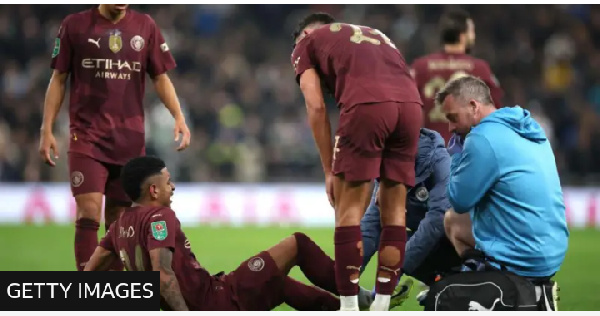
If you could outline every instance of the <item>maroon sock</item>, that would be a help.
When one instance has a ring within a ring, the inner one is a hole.
[[[304,234],[298,232],[294,234],[297,244],[298,253],[297,256],[297,265],[311,283],[323,289],[336,295],[338,295],[335,276],[335,265],[334,260],[329,257],[316,243]]]
[[[362,262],[362,238],[360,226],[336,227],[334,236],[335,250],[335,276],[338,292],[340,296],[354,296],[359,294],[359,287],[358,282],[354,283],[350,279],[358,280],[360,273],[360,269]]]
[[[299,311],[336,311],[340,309],[340,303],[338,298],[327,292],[316,287],[307,285],[288,277],[286,277],[284,285],[284,295],[285,303],[291,307]]]
[[[109,269],[109,271],[123,271],[124,267],[124,266],[121,260],[114,260]],[[105,232],[107,232],[108,231],[111,224],[112,223],[106,223],[105,221]]]
[[[378,254],[378,263],[376,287],[376,293],[386,295],[391,295],[398,282],[400,275],[400,270],[402,266],[405,252],[406,234],[406,229],[402,226],[384,226],[382,230]]]
[[[85,265],[89,260],[98,244],[98,238],[97,234],[99,227],[99,223],[91,219],[85,218],[78,219],[75,224],[75,240],[74,244],[75,252],[75,257],[78,271],[83,271]]]

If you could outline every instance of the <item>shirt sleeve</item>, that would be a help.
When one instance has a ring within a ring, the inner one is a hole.
[[[147,227],[147,232],[146,242],[148,251],[158,248],[168,248],[173,251],[175,248],[176,233],[180,230],[180,223],[175,214],[174,211],[168,208],[164,208],[155,212],[150,219],[152,220]]]
[[[296,81],[299,83],[300,76],[307,70],[316,67],[316,63],[313,54],[313,45],[311,37],[306,37],[299,42],[298,42],[292,54],[292,59],[291,61],[294,68],[296,77]]]
[[[446,189],[450,176],[450,170],[451,160],[447,150],[445,148],[441,149],[437,149],[435,153],[432,177],[432,186],[430,189],[430,199],[428,205],[428,211],[438,212],[444,214],[451,206],[446,193]]]
[[[458,213],[465,213],[470,211],[482,198],[497,179],[499,174],[497,161],[493,150],[487,139],[482,135],[475,133],[471,133],[467,136],[462,154],[457,154],[453,156],[449,182],[447,188],[447,195],[450,202],[454,209]]]
[[[66,73],[71,71],[71,63],[73,56],[73,50],[69,23],[70,25],[71,16],[67,16],[62,22],[58,32],[57,36],[54,41],[54,45],[52,53],[51,68],[57,70],[61,73]]]
[[[116,253],[113,241],[114,234],[115,228],[115,223],[117,222],[113,222],[110,226],[105,235],[102,239],[99,244],[99,246],[113,253]]]
[[[164,38],[159,28],[151,18],[151,30],[147,72],[151,77],[155,77],[175,68],[176,64],[169,47]]]

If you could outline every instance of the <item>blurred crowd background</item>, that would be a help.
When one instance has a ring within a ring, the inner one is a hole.
[[[192,133],[192,146],[181,154],[174,150],[172,118],[157,98],[151,86],[147,87],[146,107],[148,153],[159,155],[166,160],[176,181],[223,182],[321,181],[323,177],[318,154],[306,119],[303,99],[294,79],[290,58],[292,46],[291,34],[298,20],[310,11],[326,11],[345,22],[367,25],[381,30],[393,40],[410,63],[418,56],[440,50],[437,20],[448,5],[133,5],[133,9],[149,13],[158,23],[179,65],[170,75],[176,87]],[[599,184],[600,151],[600,5],[465,5],[476,23],[477,42],[473,54],[488,61],[505,91],[504,106],[517,104],[529,109],[544,127],[554,147],[563,185],[595,185]],[[60,22],[68,14],[88,8],[92,5],[0,5],[0,182],[68,181],[66,155],[68,135],[67,97],[54,128],[61,154],[56,168],[43,165],[37,152],[44,95],[50,76],[51,53]],[[338,111],[330,101],[330,114],[335,127]]]

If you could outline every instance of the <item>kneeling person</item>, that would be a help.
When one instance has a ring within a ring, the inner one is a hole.
[[[128,271],[160,271],[161,309],[168,310],[270,310],[285,302],[296,310],[339,310],[340,306],[335,282],[334,263],[310,238],[301,233],[296,233],[273,247],[245,261],[234,271],[228,274],[221,273],[212,275],[200,265],[192,251],[188,240],[180,227],[180,223],[170,205],[175,186],[170,180],[170,175],[161,159],[150,157],[141,157],[130,160],[123,169],[121,179],[126,192],[134,202],[111,227],[86,266],[85,271],[106,271],[113,261],[121,259]],[[293,266],[298,266],[312,283],[320,287],[308,286],[287,276]],[[359,299],[363,308],[367,308],[371,302],[369,291],[361,289]]]
[[[415,165],[416,185],[408,191],[406,204],[407,232],[408,241],[406,247],[405,259],[400,274],[407,274],[428,285],[435,281],[436,276],[460,265],[461,261],[453,246],[446,237],[444,227],[444,214],[451,206],[446,196],[446,190],[450,169],[450,157],[444,144],[444,140],[439,133],[428,129],[421,128]],[[379,183],[376,181],[370,204],[361,222],[361,227],[364,251],[363,270],[377,250],[381,231],[381,218],[377,201],[378,195]]]

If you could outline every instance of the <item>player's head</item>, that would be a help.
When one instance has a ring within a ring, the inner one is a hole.
[[[481,80],[473,76],[468,75],[449,81],[437,94],[435,100],[437,106],[441,106],[442,110],[449,122],[449,131],[462,135],[466,135],[472,127],[478,124],[482,119],[495,110],[495,107],[492,100],[489,87]]]
[[[129,5],[127,4],[101,4],[105,9],[108,14],[113,17],[117,17],[121,15],[123,11],[126,11]]]
[[[442,16],[439,23],[440,33],[442,44],[447,45],[453,45],[460,44],[465,47],[465,53],[469,53],[474,45],[475,43],[475,28],[474,23],[468,12],[460,9],[453,9],[453,10],[445,12]]]
[[[170,207],[171,201],[171,197],[175,188],[174,184],[170,180],[170,174],[167,169],[163,160],[155,157],[146,156],[132,159],[126,163],[121,172],[121,181],[125,191],[132,201],[144,205],[153,205]]]
[[[293,34],[294,43],[297,43],[301,38],[307,34],[310,34],[313,30],[321,25],[334,23],[335,19],[330,15],[326,13],[318,12],[320,13],[314,13],[310,14],[301,20],[298,24]]]

